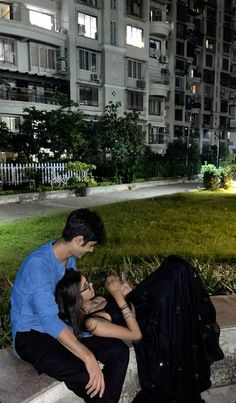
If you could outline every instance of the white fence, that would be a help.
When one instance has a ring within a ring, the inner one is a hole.
[[[68,181],[72,176],[76,176],[79,181],[83,182],[88,175],[88,171],[82,171],[78,172],[68,171],[65,168],[65,163],[34,163],[22,164],[6,163],[2,163],[0,166],[0,180],[2,184],[17,186],[22,185],[32,180],[36,180],[39,184],[48,184],[56,186],[66,185]]]

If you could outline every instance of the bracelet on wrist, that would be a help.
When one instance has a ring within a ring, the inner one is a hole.
[[[121,307],[119,308],[122,310],[126,309],[127,307],[128,309],[128,305],[126,304]]]

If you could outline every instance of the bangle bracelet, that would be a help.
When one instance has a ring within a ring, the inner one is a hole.
[[[134,314],[130,311],[128,312],[127,313],[123,315],[123,317],[125,320],[129,318],[135,318]]]
[[[121,307],[119,308],[122,310],[126,309],[127,307],[128,309],[128,305],[126,304]]]

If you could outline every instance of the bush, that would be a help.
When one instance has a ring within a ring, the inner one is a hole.
[[[219,189],[220,185],[220,177],[219,172],[215,165],[205,163],[201,168],[200,174],[202,175],[204,188],[208,190],[215,190]]]
[[[232,185],[232,178],[233,176],[231,167],[229,166],[222,167],[216,168],[216,166],[212,164],[210,164],[204,163],[206,164],[201,167],[200,175],[202,176],[203,182],[205,189],[210,190],[216,190],[221,188],[226,189],[230,188]]]
[[[218,169],[220,177],[220,187],[226,189],[230,188],[232,185],[232,180],[233,176],[231,167],[229,166],[225,166],[227,167],[221,167]]]

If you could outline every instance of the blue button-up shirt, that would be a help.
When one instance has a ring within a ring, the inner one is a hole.
[[[13,287],[11,295],[11,309],[10,313],[12,326],[13,339],[15,339],[16,332],[30,331],[32,329],[40,332],[47,333],[56,338],[67,325],[58,318],[58,307],[55,301],[55,288],[57,283],[63,276],[65,272],[65,268],[56,258],[52,247],[54,240],[41,246],[28,255],[22,264],[17,274]],[[74,257],[69,257],[67,267],[76,269],[76,262]]]

